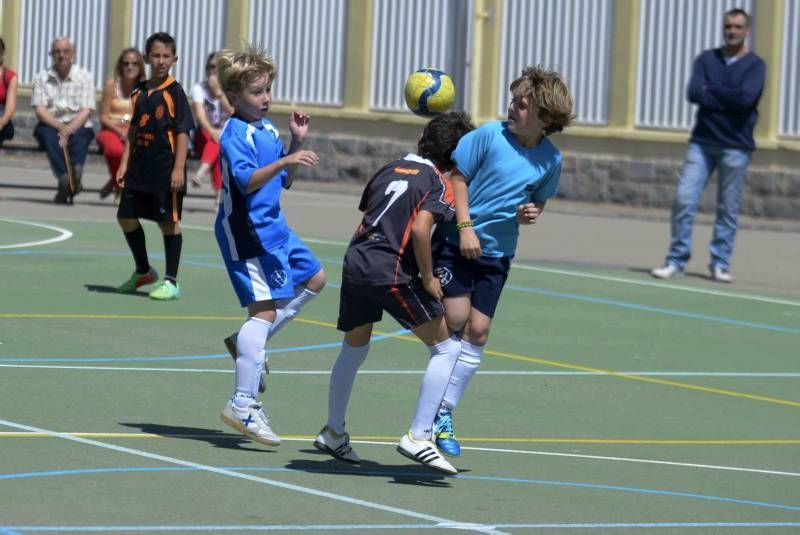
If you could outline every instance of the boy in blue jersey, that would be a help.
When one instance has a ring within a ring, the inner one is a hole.
[[[508,120],[489,122],[463,137],[451,157],[455,165],[451,175],[455,196],[456,220],[437,225],[434,237],[434,255],[437,273],[442,284],[447,322],[450,328],[461,333],[461,353],[453,371],[435,423],[436,443],[446,455],[459,456],[460,448],[453,429],[452,413],[479,366],[493,317],[515,253],[520,224],[535,224],[547,201],[557,193],[562,165],[562,155],[547,137],[569,125],[572,119],[572,96],[558,73],[537,66],[524,69],[521,76],[509,85],[512,96],[508,109]]]
[[[219,81],[235,112],[223,128],[220,141],[223,174],[222,199],[215,224],[215,234],[230,278],[241,305],[247,307],[248,318],[235,337],[226,339],[226,343],[235,340],[236,381],[235,392],[219,415],[225,423],[256,441],[268,445],[280,445],[280,439],[272,429],[257,397],[262,370],[265,362],[265,344],[280,322],[291,318],[303,304],[315,296],[325,285],[325,274],[321,265],[308,248],[289,228],[280,207],[281,189],[291,186],[292,172],[298,165],[315,166],[319,159],[314,152],[300,149],[309,131],[309,115],[294,111],[290,117],[291,144],[286,152],[274,125],[265,118],[272,99],[271,88],[276,72],[273,60],[260,49],[252,46],[243,53],[225,49],[216,55],[216,64]]]

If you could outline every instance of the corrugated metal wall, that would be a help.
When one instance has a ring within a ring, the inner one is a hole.
[[[784,18],[781,75],[779,136],[800,137],[800,67],[798,63],[800,59],[800,0],[784,0]]]
[[[227,0],[134,0],[132,4],[131,37],[131,45],[140,49],[144,55],[145,42],[148,36],[156,32],[165,31],[176,39],[178,61],[171,71],[188,95],[193,85],[205,78],[205,62],[208,54],[224,47],[227,7]]]
[[[572,91],[577,122],[587,124],[606,124],[608,119],[609,80],[611,40],[613,29],[613,0],[507,0],[503,3],[502,26],[502,43],[497,110],[498,116],[505,116],[510,96],[508,88],[511,82],[518,77],[524,67],[537,64],[559,71]]]
[[[347,8],[347,0],[251,0],[250,5],[249,41],[261,43],[275,59],[278,70],[278,76],[273,87],[275,101],[334,106],[341,106],[343,102]]]
[[[657,0],[642,0],[640,17],[639,54],[637,84],[637,95],[635,124],[639,127],[686,130],[692,126],[695,107],[686,100],[686,89],[694,59],[703,50],[724,45],[723,28],[723,16],[727,10],[738,7],[748,12],[752,16],[751,27],[755,24],[754,0]]]
[[[39,0],[20,2],[20,47],[18,76],[22,85],[30,85],[36,73],[50,66],[52,62],[49,54],[52,41],[56,36],[69,36],[75,45],[76,55],[74,63],[88,70],[94,75],[96,87],[101,88],[106,75],[106,49],[108,22],[109,0]]]
[[[370,86],[370,108],[383,111],[406,111],[403,89],[407,76],[418,69],[428,67],[441,69],[451,75],[456,89],[456,102],[453,109],[461,109],[467,97],[467,85],[469,50],[467,37],[471,26],[471,3],[460,0],[375,0],[374,9],[372,63]]]

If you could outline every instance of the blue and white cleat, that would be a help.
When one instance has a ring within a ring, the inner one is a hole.
[[[452,457],[456,457],[460,456],[461,451],[459,443],[456,438],[454,431],[452,415],[451,409],[445,407],[441,407],[434,420],[434,435],[436,444],[441,451],[447,456]]]
[[[271,429],[267,416],[263,410],[261,402],[254,402],[245,408],[238,408],[233,401],[229,400],[220,415],[221,420],[229,426],[255,441],[265,445],[274,446],[280,445],[281,441],[280,437]]]

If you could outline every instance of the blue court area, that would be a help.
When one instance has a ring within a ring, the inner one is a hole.
[[[498,311],[483,364],[454,418],[464,453],[452,462],[461,473],[449,478],[410,462],[394,449],[410,422],[428,352],[389,318],[382,321],[354,390],[348,425],[362,465],[348,465],[318,452],[310,443],[326,419],[328,374],[342,337],[335,327],[344,240],[324,240],[325,232],[300,231],[329,274],[328,289],[271,342],[265,408],[284,443],[275,449],[257,444],[227,428],[217,417],[233,388],[233,366],[221,339],[239,328],[243,319],[208,224],[186,225],[180,279],[183,296],[176,302],[152,302],[145,292],[122,296],[112,290],[130,274],[131,259],[113,219],[70,218],[54,219],[16,216],[0,222],[0,533],[85,532],[402,532],[446,528],[482,533],[568,532],[633,533],[800,533],[800,373],[796,364],[800,345],[800,300],[783,294],[723,287],[695,277],[663,283],[631,270],[521,261],[514,267]],[[155,226],[145,225],[153,266],[163,270],[161,237]]]

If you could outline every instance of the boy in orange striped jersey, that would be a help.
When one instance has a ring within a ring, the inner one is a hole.
[[[186,190],[186,173],[185,166],[188,148],[188,133],[194,126],[189,103],[182,86],[169,74],[171,68],[177,61],[175,40],[168,33],[158,32],[146,39],[145,58],[151,69],[151,78],[139,84],[132,96],[134,110],[128,137],[116,179],[118,184],[123,188],[117,217],[135,261],[136,269],[129,279],[117,288],[120,293],[131,293],[141,286],[157,282],[158,275],[148,262],[144,233],[138,219],[143,218],[158,222],[164,238],[166,269],[165,278],[148,296],[158,300],[171,300],[180,297],[177,274],[182,244],[180,224],[183,197]]]

